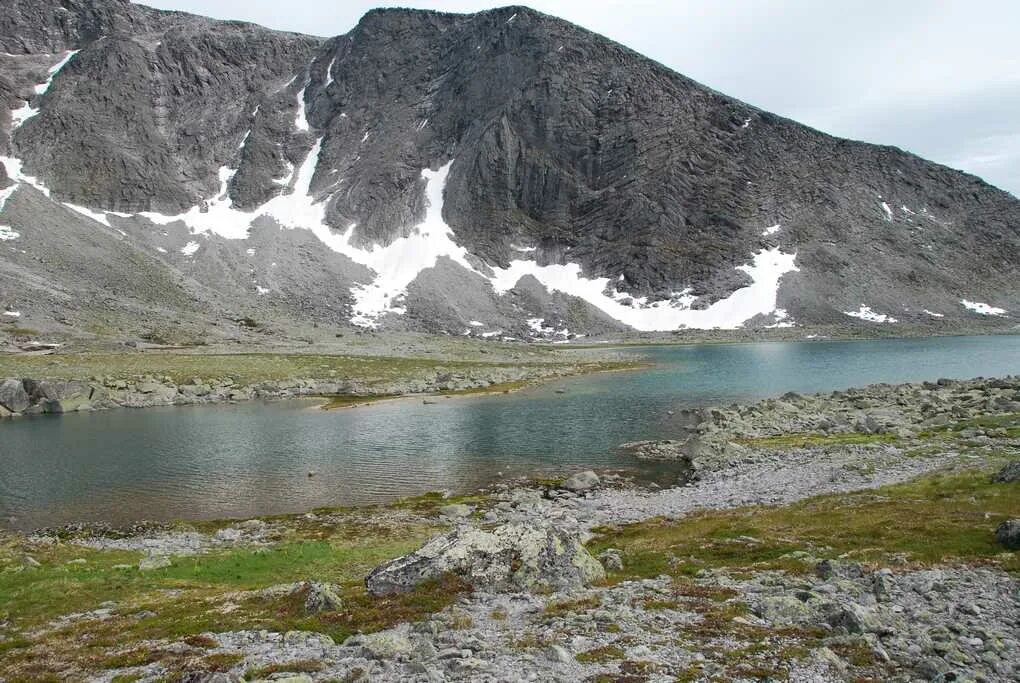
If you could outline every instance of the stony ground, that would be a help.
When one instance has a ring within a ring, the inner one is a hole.
[[[6,538],[0,546],[0,593],[8,596],[0,618],[0,680],[366,680],[837,681],[1016,680],[1020,673],[1020,558],[997,543],[994,530],[1003,520],[1020,517],[1020,483],[992,481],[1002,464],[1020,456],[1020,411],[1013,410],[1015,378],[988,382],[883,387],[823,397],[799,397],[706,413],[717,425],[707,442],[730,445],[692,458],[694,476],[682,486],[652,491],[616,477],[581,475],[563,481],[509,482],[487,493],[453,499],[430,495],[382,508],[318,511],[297,517],[120,530],[69,528]],[[605,568],[605,578],[586,586],[505,590],[450,576],[426,583],[409,594],[377,597],[365,593],[363,579],[372,567],[412,550],[437,533],[517,525],[576,534]],[[834,425],[811,423],[826,412]],[[682,440],[669,447],[685,458]],[[739,430],[731,417],[744,414]]]

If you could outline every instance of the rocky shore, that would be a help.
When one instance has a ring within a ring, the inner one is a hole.
[[[592,471],[542,483],[509,481],[483,493],[456,498],[428,496],[387,506],[207,525],[164,525],[117,532],[89,527],[50,530],[0,544],[0,591],[10,581],[13,607],[0,622],[0,681],[53,673],[73,680],[291,681],[577,681],[1008,681],[1020,677],[1020,521],[1020,377],[871,387],[815,396],[788,395],[773,400],[675,414],[676,440],[625,445],[637,457],[681,460],[676,486],[658,490]],[[34,620],[18,613],[45,603],[46,579],[95,581],[109,571],[117,590],[36,614]]]
[[[484,390],[496,386],[550,379],[585,371],[580,367],[549,366],[545,367],[515,368],[501,366],[453,372],[440,372],[382,382],[345,378],[328,379],[300,378],[242,383],[228,377],[209,379],[196,378],[185,383],[178,383],[168,376],[142,376],[134,378],[94,377],[84,381],[10,378],[0,380],[0,418],[25,415],[56,414],[124,408],[143,408],[259,400],[273,400],[314,397],[371,397],[429,394],[456,391]]]

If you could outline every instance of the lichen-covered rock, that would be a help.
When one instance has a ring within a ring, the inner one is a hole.
[[[304,595],[304,609],[307,614],[315,614],[330,611],[336,611],[342,608],[343,604],[339,587],[333,584],[314,582],[308,582],[299,590],[299,594]]]
[[[363,656],[373,659],[391,659],[409,654],[412,650],[413,646],[407,635],[407,626],[403,625],[397,628],[370,634],[353,636],[343,643],[345,647],[357,646],[361,648]]]
[[[409,591],[424,581],[450,574],[460,577],[473,586],[494,589],[528,590],[535,588],[572,589],[581,587],[606,576],[602,565],[588,553],[577,536],[551,525],[505,524],[490,531],[474,528],[463,528],[433,539],[417,551],[376,568],[366,577],[366,586],[372,595],[384,595]]]
[[[589,470],[587,471],[579,472],[573,475],[566,480],[563,485],[564,489],[577,493],[588,491],[593,489],[600,485],[601,481],[595,472]]]

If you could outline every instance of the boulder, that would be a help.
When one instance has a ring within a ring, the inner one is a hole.
[[[754,614],[774,625],[779,624],[783,625],[813,623],[817,621],[819,617],[818,611],[814,605],[790,595],[779,595],[764,597],[752,610]]]
[[[607,571],[622,571],[624,566],[620,551],[613,549],[607,549],[600,553],[597,557]]]
[[[340,610],[344,604],[340,594],[340,588],[333,584],[314,582],[306,582],[297,589],[294,594],[304,597],[304,610],[308,615]]]
[[[149,556],[141,560],[138,565],[138,569],[141,571],[148,571],[166,568],[172,565],[170,558],[165,556]]]
[[[1020,519],[1011,519],[1000,524],[996,531],[996,538],[999,543],[1008,549],[1013,550],[1020,549]]]
[[[993,478],[993,483],[1011,483],[1020,481],[1020,460],[1015,460],[1006,464]]]
[[[34,401],[67,401],[83,397],[88,400],[92,392],[88,384],[76,381],[50,380],[34,380],[26,379],[24,383],[25,389]]]
[[[0,383],[0,406],[13,413],[20,413],[27,409],[31,404],[30,396],[26,390],[22,381],[15,379],[7,379]]]
[[[364,657],[378,660],[394,658],[411,654],[414,648],[406,633],[408,629],[405,626],[365,635],[354,635],[343,643],[344,647],[360,647]]]
[[[441,516],[452,518],[466,518],[470,516],[474,509],[465,504],[451,504],[440,507],[439,512]]]
[[[593,489],[600,485],[601,481],[595,472],[589,470],[574,474],[565,481],[562,486],[565,489],[577,493],[585,492]]]
[[[366,587],[370,593],[377,596],[410,591],[422,582],[451,574],[462,578],[472,586],[491,589],[528,590],[540,588],[562,590],[576,589],[605,577],[605,571],[600,563],[588,553],[577,536],[549,524],[525,524],[511,523],[489,530],[464,527],[433,539],[417,551],[376,568],[366,577]]]

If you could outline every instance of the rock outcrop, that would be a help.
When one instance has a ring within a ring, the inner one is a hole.
[[[520,524],[510,523],[488,530],[471,527],[460,528],[430,541],[417,551],[376,568],[366,577],[366,587],[370,593],[377,596],[410,591],[423,582],[452,574],[479,588],[496,589],[531,590],[539,588],[560,590],[583,587],[605,576],[603,566],[590,555],[576,535],[548,524]]]

